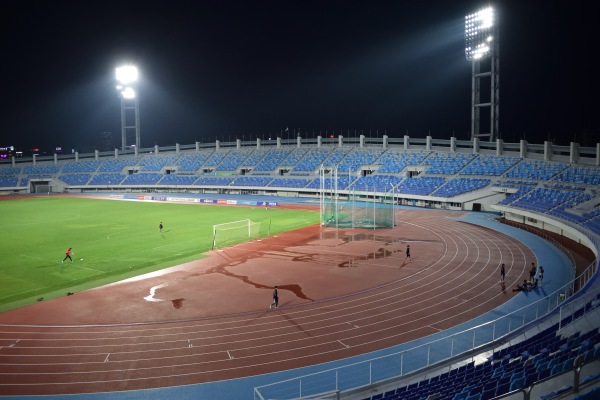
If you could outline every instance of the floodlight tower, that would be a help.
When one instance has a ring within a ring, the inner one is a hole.
[[[140,149],[140,143],[139,104],[136,83],[138,79],[138,71],[136,67],[132,65],[126,65],[121,67],[116,68],[116,79],[118,83],[117,88],[121,98],[121,123],[122,145],[122,150],[127,149],[128,145],[127,137],[129,132],[135,131],[135,143],[136,149]]]
[[[493,7],[489,6],[465,17],[465,51],[466,59],[472,63],[471,134],[471,139],[482,137],[488,137],[490,142],[499,137],[499,30],[496,12]],[[482,132],[481,111],[485,108],[489,108],[489,132]],[[482,97],[482,79],[489,79],[490,83],[489,93],[485,92]],[[486,96],[487,102],[481,99]]]

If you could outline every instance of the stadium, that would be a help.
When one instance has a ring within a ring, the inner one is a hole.
[[[192,3],[140,6],[124,2],[114,11],[109,5],[56,7],[13,4],[6,6],[6,81],[0,161],[0,211],[3,218],[0,299],[0,397],[92,400],[124,399],[385,400],[596,399],[600,393],[600,194],[600,151],[593,84],[584,71],[591,69],[591,15],[585,7],[523,2],[484,7],[462,18],[469,4],[404,2]],[[503,46],[503,126],[500,131],[500,40]],[[120,60],[113,79],[106,76],[106,60]],[[385,126],[392,129],[330,129],[339,126]],[[120,147],[111,134],[117,131],[117,102],[120,106]]]
[[[68,393],[74,398],[239,398],[274,399],[311,398],[386,399],[409,398],[552,398],[593,396],[599,379],[598,268],[600,144],[593,148],[540,144],[436,139],[339,137],[180,145],[124,151],[7,160],[0,165],[3,206],[15,205],[43,225],[45,216],[34,213],[40,202],[64,201],[72,222],[52,208],[49,229],[63,223],[73,233],[68,244],[77,252],[74,265],[93,277],[72,279],[63,268],[59,282],[34,292],[3,294],[1,391],[5,396],[42,395],[58,398]],[[107,209],[80,223],[108,236],[100,243],[121,243],[109,250],[116,261],[123,257],[135,271],[105,271],[97,258],[108,257],[83,240],[79,223],[86,209],[73,202],[108,204]],[[57,249],[21,250],[15,242],[36,241],[29,226],[7,246],[26,255],[20,266],[32,280],[35,268],[62,268],[62,247],[54,260],[40,254]],[[203,233],[183,231],[173,217],[189,208],[216,215],[220,210],[241,210],[241,216],[222,214]],[[144,228],[165,242],[174,234],[182,248],[153,267],[135,252],[152,243]],[[116,233],[109,214],[133,214],[141,244]],[[530,263],[544,267],[543,284],[524,293],[511,290],[528,277]],[[358,215],[351,225],[326,224],[332,209]],[[267,312],[271,288],[278,283],[283,301],[279,310]],[[374,226],[374,218],[361,225],[367,215],[382,207],[392,211],[375,218],[388,218],[388,226]],[[296,217],[276,213],[301,210],[311,216],[287,226],[280,221]],[[207,279],[212,268],[238,283]],[[499,285],[499,265],[507,264],[507,281]],[[10,283],[20,280],[11,269],[2,271]],[[410,243],[413,259],[406,261],[404,250]],[[166,231],[158,233],[158,217]],[[196,234],[190,249],[184,244]]]

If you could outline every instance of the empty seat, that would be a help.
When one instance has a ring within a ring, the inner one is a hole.
[[[494,385],[494,387],[483,391],[481,395],[481,399],[479,400],[489,400],[495,397],[496,392],[496,388]]]
[[[509,389],[509,391],[517,390],[526,388],[525,387],[525,379],[526,378],[522,377],[511,381]]]

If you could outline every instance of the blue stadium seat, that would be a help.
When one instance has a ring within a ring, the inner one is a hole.
[[[515,380],[510,382],[510,385],[509,392],[511,392],[514,390],[524,389],[525,387],[525,379],[524,377],[522,378],[515,379]]]

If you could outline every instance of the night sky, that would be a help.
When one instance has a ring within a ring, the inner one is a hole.
[[[10,1],[0,4],[3,85],[0,146],[13,145],[25,152],[35,146],[51,152],[55,146],[87,152],[97,148],[101,132],[112,132],[114,147],[120,147],[120,101],[115,88],[114,69],[122,63],[135,63],[140,70],[140,108],[142,147],[167,146],[209,141],[276,137],[287,128],[282,137],[299,133],[305,137],[333,134],[399,137],[403,136],[469,139],[470,123],[471,65],[464,56],[464,16],[489,3],[472,1],[347,1],[250,1],[146,2],[135,5],[106,2],[46,2],[38,7],[24,1]],[[564,146],[574,140],[590,147],[600,140],[598,73],[591,57],[597,57],[598,39],[596,14],[586,2],[497,1],[501,22],[500,79],[500,132],[504,141],[515,142],[523,138],[537,144],[549,139]]]

